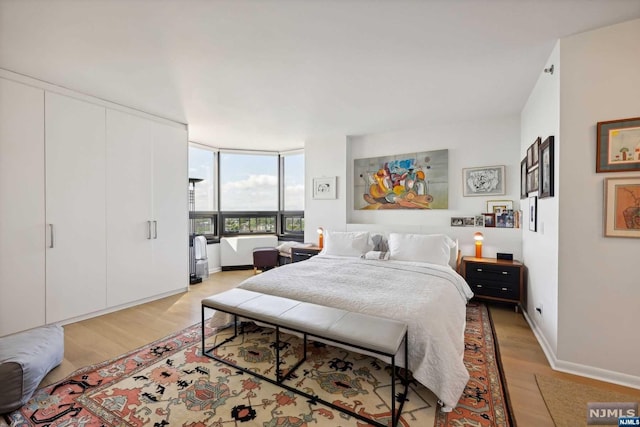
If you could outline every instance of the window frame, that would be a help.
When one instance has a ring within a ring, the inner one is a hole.
[[[220,236],[254,235],[269,235],[271,234],[278,235],[278,211],[221,211],[219,217],[219,224]],[[226,227],[226,220],[235,218],[248,220],[251,228],[251,219],[255,220],[257,226],[260,219],[273,219],[273,231],[254,230],[244,231],[239,230],[237,231],[229,231]]]
[[[286,229],[286,223],[288,219],[299,219],[304,223],[304,210],[284,211],[284,195],[285,183],[284,179],[285,169],[285,157],[290,154],[305,154],[303,149],[284,153],[276,152],[259,152],[263,154],[277,156],[277,175],[278,179],[277,194],[277,204],[278,210],[260,211],[224,211],[220,209],[221,205],[221,152],[239,154],[254,154],[245,150],[237,150],[237,153],[229,149],[217,149],[190,142],[191,147],[210,150],[214,153],[214,192],[213,197],[214,211],[189,211],[189,219],[210,218],[214,226],[215,234],[205,234],[208,243],[217,243],[221,237],[230,236],[255,235],[275,235],[279,238],[286,238],[287,240],[304,241],[304,229],[293,231]],[[274,223],[274,231],[255,230],[243,231],[231,231],[226,229],[225,220],[230,218],[248,219],[250,223],[253,218],[257,222],[264,218],[272,219]]]

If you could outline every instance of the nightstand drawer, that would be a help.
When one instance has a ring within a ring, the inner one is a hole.
[[[518,309],[518,305],[526,306],[526,283],[525,266],[521,263],[517,261],[508,261],[492,258],[470,257],[463,257],[461,263],[461,274],[465,279],[476,297],[482,300],[493,301],[512,302],[516,304],[516,312]]]
[[[519,283],[520,279],[520,268],[518,267],[505,266],[501,265],[493,265],[468,262],[466,268],[466,276],[469,281],[482,280],[489,280],[493,282],[514,283]]]
[[[293,248],[291,252],[292,258],[292,262],[297,262],[306,260],[318,254],[320,250],[319,249],[303,248]]]
[[[470,287],[476,296],[482,297],[481,296],[501,298],[512,300],[519,300],[520,298],[519,285],[512,286],[504,285],[493,282],[480,282],[469,283]]]

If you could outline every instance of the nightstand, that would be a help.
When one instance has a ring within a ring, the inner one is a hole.
[[[478,299],[498,301],[516,303],[515,310],[518,311],[518,306],[524,307],[526,296],[526,276],[525,271],[526,267],[521,263],[517,261],[512,261],[500,260],[493,258],[479,258],[466,256],[462,258],[461,267],[461,273]]]
[[[291,262],[297,262],[306,260],[318,254],[321,250],[321,248],[314,246],[310,247],[292,248],[291,253]]]

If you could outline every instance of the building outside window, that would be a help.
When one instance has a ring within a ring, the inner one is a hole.
[[[220,152],[200,146],[190,145],[189,154],[189,177],[203,179],[195,186],[195,211],[190,213],[195,233],[204,235],[211,239],[226,235],[249,234],[271,234],[288,235],[288,238],[299,239],[304,235],[304,156],[302,152],[289,153],[281,155],[277,153],[252,153],[224,151]]]

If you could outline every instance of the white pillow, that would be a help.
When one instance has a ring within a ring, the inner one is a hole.
[[[326,255],[359,257],[363,255],[367,252],[373,250],[373,244],[370,239],[369,232],[344,232],[324,231],[324,247],[321,253]]]
[[[389,236],[389,243],[390,259],[394,260],[422,262],[446,266],[450,265],[449,264],[451,249],[455,246],[455,242],[446,235],[438,234],[433,235],[405,234],[391,233]]]
[[[302,247],[309,247],[313,245],[314,244],[308,243],[304,243],[293,241],[285,241],[276,247],[276,248],[280,253],[291,254],[291,249],[295,247],[295,248]]]

